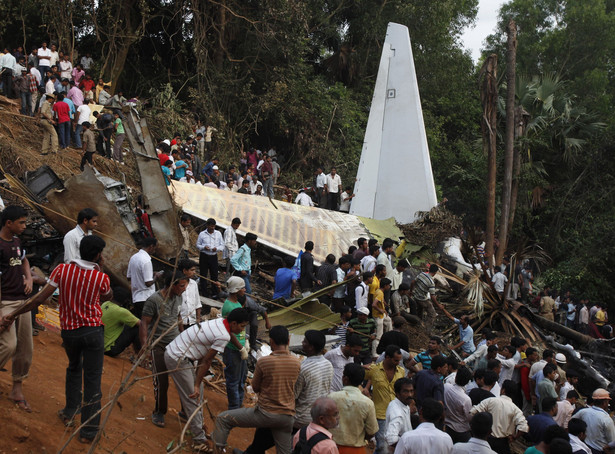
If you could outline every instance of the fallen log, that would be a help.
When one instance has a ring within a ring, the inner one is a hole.
[[[581,345],[585,345],[590,344],[596,340],[593,337],[577,332],[558,323],[539,316],[528,311],[532,315],[529,315],[534,323],[544,329],[546,329],[565,337]]]
[[[276,283],[275,282],[275,278],[272,276],[264,272],[259,270],[258,272],[258,276],[259,276],[267,281],[272,284]]]

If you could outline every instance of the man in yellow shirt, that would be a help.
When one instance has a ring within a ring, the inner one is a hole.
[[[402,359],[401,351],[399,347],[394,345],[389,345],[385,351],[385,357],[383,362],[374,364],[367,370],[365,377],[368,381],[364,389],[364,394],[369,396],[370,386],[372,389],[372,399],[375,406],[379,429],[376,435],[377,446],[374,454],[387,454],[388,446],[385,439],[386,421],[386,411],[390,402],[396,398],[394,385],[397,380],[405,376],[404,369],[399,365]]]
[[[369,286],[368,304],[372,305],[374,300],[374,296],[377,290],[380,289],[380,280],[386,277],[386,269],[384,265],[377,265],[374,271],[374,274],[372,282]]]
[[[388,314],[387,307],[384,296],[384,293],[391,288],[391,280],[387,278],[382,278],[380,281],[380,288],[377,289],[374,294],[374,299],[372,305],[372,315],[376,325],[376,338],[374,342],[372,342],[372,357],[378,357],[376,350],[380,340],[383,334],[392,329],[392,321]]]

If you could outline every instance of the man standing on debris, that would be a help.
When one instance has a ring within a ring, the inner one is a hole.
[[[180,333],[178,326],[181,322],[180,315],[180,310],[182,303],[182,295],[188,284],[188,278],[182,275],[176,276],[170,271],[165,278],[165,287],[149,296],[145,302],[141,319],[139,336],[141,344],[144,348],[155,343],[151,348],[152,368],[154,389],[155,405],[152,415],[152,423],[160,428],[165,426],[164,416],[167,411],[168,400],[167,395],[169,381],[164,356],[166,346],[172,342]]]
[[[0,316],[6,316],[21,305],[32,290],[33,283],[28,259],[17,235],[22,234],[26,227],[27,212],[21,206],[7,206],[2,213],[2,226],[0,230],[0,269],[1,273],[0,288]],[[31,317],[29,313],[16,317],[17,322],[11,325],[3,324],[0,328],[0,368],[4,367],[8,361],[12,359],[12,369],[13,387],[8,397],[21,409],[32,412],[22,392],[22,381],[27,377],[32,360],[32,351],[33,347]]]
[[[363,344],[360,354],[355,359],[355,363],[360,364],[369,364],[372,362],[371,347],[372,343],[375,338],[375,323],[373,319],[369,318],[369,309],[366,307],[357,308],[357,318],[351,319],[348,325],[348,333],[356,333],[361,336]]]
[[[365,441],[375,435],[379,428],[373,401],[364,395],[359,388],[365,377],[365,370],[359,364],[349,364],[344,367],[342,382],[344,389],[329,394],[329,398],[335,401],[338,407],[340,414],[339,426],[331,430],[334,440],[337,444],[340,454],[367,454]]]
[[[193,438],[193,444],[192,449],[198,452],[211,452],[203,428],[202,411],[199,407],[200,387],[217,353],[224,351],[226,344],[236,335],[245,330],[248,320],[248,314],[244,309],[238,308],[230,312],[226,318],[218,318],[195,325],[184,331],[171,342],[167,347],[164,354],[165,365],[176,386],[185,415],[189,418],[194,414],[190,421],[190,428]],[[195,371],[193,364],[198,362],[198,366]]]
[[[215,422],[215,429],[212,436],[219,453],[225,448],[230,431],[235,427],[250,427],[271,429],[278,454],[290,454],[291,448],[291,435],[295,410],[295,402],[294,387],[300,371],[300,363],[299,359],[291,355],[288,349],[289,333],[285,327],[279,325],[273,327],[270,331],[270,345],[272,349],[272,354],[258,360],[254,372],[252,387],[258,395],[258,403],[253,407],[225,411],[218,415]],[[261,452],[260,448],[251,446],[244,452],[249,453]]]
[[[79,249],[81,241],[86,235],[92,235],[92,230],[97,227],[98,217],[97,212],[90,208],[85,208],[78,213],[77,220],[77,226],[66,234],[63,240],[64,252],[64,263],[68,264],[75,259],[80,259]]]
[[[439,270],[438,264],[431,264],[429,268],[428,272],[422,272],[412,281],[410,290],[412,297],[416,304],[419,318],[423,319],[423,313],[427,312],[427,318],[425,322],[425,327],[427,331],[430,331],[436,318],[437,314],[432,304],[439,305],[436,296],[435,283],[433,278]]]
[[[554,321],[554,316],[556,309],[555,302],[550,294],[545,294],[540,300],[540,315],[547,320]]]
[[[238,229],[241,224],[241,219],[236,217],[232,219],[231,223],[231,227],[226,229],[224,233],[224,243],[225,245],[223,257],[227,260],[226,272],[229,273],[231,268],[231,263],[230,261],[239,248],[236,234],[236,230]]]
[[[225,366],[225,373],[228,404],[229,411],[242,406],[244,397],[244,385],[247,375],[247,364],[248,352],[245,346],[246,336],[245,329],[235,334],[241,346],[241,349],[237,348],[233,343],[229,342],[224,350],[223,359]],[[228,296],[222,308],[222,316],[226,317],[235,309],[242,308],[242,304],[237,300],[246,294],[246,288],[244,280],[237,276],[231,276],[227,282]]]
[[[317,278],[314,271],[314,261],[312,253],[315,244],[311,241],[307,241],[305,244],[303,253],[300,260],[300,274],[299,283],[302,294],[305,298],[311,294],[314,283],[319,285],[322,283]]]
[[[216,220],[210,217],[206,222],[206,229],[199,233],[196,246],[200,253],[199,257],[200,275],[201,291],[204,296],[209,296],[214,299],[218,296],[221,286],[218,280],[218,251],[223,251],[225,245],[221,233],[216,230]],[[211,281],[211,294],[208,294],[207,290],[208,274]]]
[[[104,331],[101,319],[100,299],[111,299],[113,295],[109,278],[101,269],[103,263],[102,252],[106,245],[103,239],[94,235],[84,237],[80,244],[80,259],[73,260],[70,264],[60,264],[53,271],[46,286],[32,299],[31,303],[19,310],[18,314],[28,312],[51,296],[55,291],[59,289],[59,311],[62,341],[69,361],[66,373],[66,406],[57,413],[63,422],[68,425],[81,409],[81,426],[79,441],[89,444],[96,437],[100,420],[101,381],[104,357]]]
[[[133,305],[133,312],[137,318],[141,318],[142,313],[145,302],[151,295],[155,293],[155,280],[162,275],[162,271],[154,274],[151,256],[155,251],[157,244],[157,240],[152,237],[142,239],[140,251],[130,257],[127,270],[127,278],[131,281],[131,286]]]
[[[244,243],[231,258],[230,262],[235,271],[234,271],[233,275],[241,278],[245,281],[246,292],[251,295],[252,291],[250,283],[251,269],[251,257],[252,251],[256,246],[258,236],[251,232],[246,234]]]
[[[456,318],[451,314],[440,304],[436,303],[438,306],[451,321],[458,325],[459,331],[460,342],[453,346],[450,350],[455,350],[461,347],[461,356],[465,358],[471,355],[476,349],[473,338],[474,333],[473,329],[469,324],[470,318],[468,315],[464,315],[459,319]]]

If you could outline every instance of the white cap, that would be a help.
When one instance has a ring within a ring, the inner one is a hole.
[[[227,284],[227,288],[229,293],[236,293],[241,289],[246,287],[244,279],[240,277],[236,276],[233,276],[228,279]]]
[[[215,164],[212,168],[212,170],[219,170],[219,167],[216,165]]]
[[[163,139],[163,143],[168,144],[166,145],[170,146],[170,141],[169,139],[165,139],[164,141]]]
[[[365,315],[369,315],[369,309],[366,307],[362,307],[358,309],[357,308],[357,313],[359,313]]]
[[[567,362],[566,356],[565,355],[561,353],[557,353],[555,356],[555,359],[557,363],[564,364]]]

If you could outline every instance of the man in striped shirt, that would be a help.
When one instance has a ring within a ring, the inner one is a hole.
[[[103,239],[94,235],[84,237],[81,241],[79,250],[81,259],[75,259],[69,264],[60,264],[53,271],[46,286],[32,299],[31,303],[21,308],[17,314],[28,312],[51,297],[55,290],[59,290],[59,311],[62,339],[69,362],[66,375],[66,406],[57,413],[65,423],[69,423],[81,409],[81,420],[80,441],[86,443],[92,441],[96,436],[100,419],[101,380],[104,357],[104,331],[101,319],[102,312],[99,299],[109,300],[113,297],[109,278],[101,269],[103,263],[102,252],[106,245]]]
[[[212,436],[218,450],[224,449],[230,431],[235,427],[253,427],[271,430],[275,442],[277,454],[291,454],[291,434],[295,410],[295,402],[294,387],[300,371],[300,362],[298,358],[291,355],[288,349],[289,333],[285,326],[273,326],[270,332],[270,345],[273,351],[271,355],[262,358],[257,361],[251,386],[258,395],[258,404],[253,407],[225,411],[216,418],[215,429]],[[245,453],[253,453],[260,452],[257,446],[249,446]]]
[[[423,313],[427,311],[427,319],[425,322],[425,328],[429,332],[436,318],[437,314],[433,306],[433,304],[439,305],[435,292],[435,283],[433,278],[439,270],[438,265],[434,264],[429,266],[429,271],[421,273],[412,281],[410,290],[412,297],[416,304],[419,318],[423,319]]]
[[[237,308],[232,311],[226,319],[219,318],[196,324],[185,330],[166,347],[164,358],[166,366],[176,386],[184,412],[189,419],[192,413],[196,413],[190,422],[190,428],[193,438],[193,449],[197,451],[208,451],[209,449],[203,428],[202,413],[199,404],[200,388],[204,377],[207,373],[216,354],[223,352],[232,335],[237,335],[243,331],[248,322],[249,315],[245,309]],[[195,379],[193,364],[197,360],[198,366]]]

